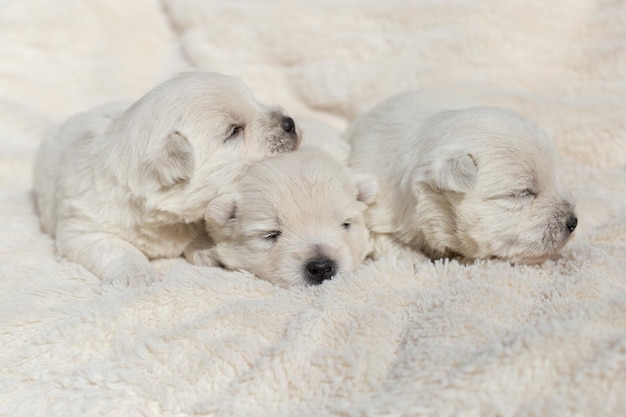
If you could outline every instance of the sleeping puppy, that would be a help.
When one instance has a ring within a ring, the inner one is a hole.
[[[377,201],[366,213],[366,221],[373,232],[388,234],[432,258],[460,256],[466,260],[496,258],[522,263],[539,263],[557,253],[569,239],[577,224],[572,203],[560,184],[557,175],[557,154],[554,144],[542,129],[515,112],[499,108],[478,106],[466,99],[449,94],[430,91],[415,91],[396,96],[379,105],[355,122],[345,133],[352,146],[349,164],[356,170],[375,174],[381,182],[381,192]]]
[[[257,160],[297,149],[300,141],[294,122],[279,109],[259,104],[245,85],[237,79],[220,74],[195,72],[180,75],[156,87],[134,104],[110,104],[73,117],[43,140],[36,158],[34,178],[36,201],[42,228],[56,238],[56,247],[59,254],[84,266],[104,281],[128,285],[143,285],[159,279],[157,271],[148,260],[154,258],[179,256],[193,239],[203,232],[202,217],[208,202],[231,190],[247,167]]]
[[[208,231],[215,243],[201,264],[222,266],[231,269],[244,269],[263,279],[284,287],[307,284],[318,284],[340,273],[353,270],[361,263],[369,252],[368,231],[365,226],[363,212],[374,199],[377,191],[377,181],[373,176],[350,174],[346,168],[324,152],[314,148],[304,148],[295,152],[278,156],[256,164],[238,184],[235,193],[222,196],[209,204],[205,216]]]

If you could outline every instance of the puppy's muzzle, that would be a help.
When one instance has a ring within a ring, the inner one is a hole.
[[[272,154],[284,152],[290,152],[296,150],[300,143],[300,136],[296,125],[293,119],[289,116],[275,115],[280,118],[275,119],[274,123],[275,133],[268,138],[270,150]]]
[[[305,272],[308,279],[311,283],[315,284],[319,284],[326,280],[331,278],[335,275],[337,271],[336,262],[328,257],[318,257],[320,258],[315,258],[308,261],[305,266]]]

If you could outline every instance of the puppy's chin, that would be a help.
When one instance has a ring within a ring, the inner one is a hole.
[[[563,241],[555,248],[543,254],[527,254],[521,253],[517,255],[513,256],[503,257],[502,258],[496,257],[514,264],[537,265],[549,260],[555,260],[559,258],[561,250],[570,239],[569,237]]]
[[[542,263],[550,259],[557,258],[559,256],[558,251],[557,253],[540,257],[523,257],[511,259],[501,259],[508,262],[512,264],[537,265]]]

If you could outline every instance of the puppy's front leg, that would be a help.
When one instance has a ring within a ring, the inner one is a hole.
[[[72,234],[71,238],[62,233],[57,236],[57,249],[61,255],[74,262],[80,263],[93,273],[101,278],[102,282],[134,287],[143,286],[160,280],[160,275],[157,269],[153,267],[148,259],[139,249],[127,242],[116,237],[100,233]]]
[[[214,257],[212,253],[214,244],[213,240],[205,233],[195,238],[187,247],[184,251],[183,254],[186,260],[193,265],[213,267],[211,266],[219,266],[219,262]]]

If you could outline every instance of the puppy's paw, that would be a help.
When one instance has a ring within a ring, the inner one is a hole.
[[[372,232],[370,235],[370,243],[372,250],[369,256],[369,259],[376,261],[385,257],[389,257],[397,259],[405,259],[410,260],[415,263],[423,263],[429,261],[429,258],[424,254],[398,241],[392,236],[388,234],[380,234]]]
[[[128,287],[142,287],[161,280],[161,276],[158,270],[148,263],[128,262],[118,262],[115,264],[109,265],[105,271],[102,278],[103,282],[114,285]]]
[[[219,266],[219,262],[213,257],[211,249],[198,249],[196,250],[189,250],[184,253],[184,255],[188,262],[194,265],[201,266],[211,267],[215,267]]]

